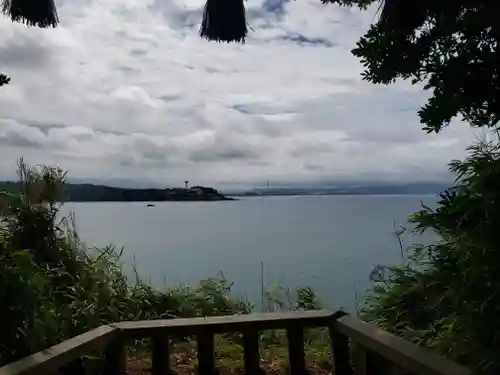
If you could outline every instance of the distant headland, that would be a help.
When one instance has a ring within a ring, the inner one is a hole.
[[[124,188],[101,185],[85,184],[76,184],[68,183],[65,184],[63,196],[61,196],[61,201],[84,202],[110,202],[114,201],[129,202],[187,201],[226,201],[235,199],[226,196],[222,194],[214,188],[201,186],[196,186],[188,187],[188,184],[183,188],[148,189],[128,188]],[[15,192],[20,190],[19,183],[6,181],[7,182],[0,182],[0,190]]]

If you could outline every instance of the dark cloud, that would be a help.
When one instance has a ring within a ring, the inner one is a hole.
[[[253,111],[249,110],[247,105],[243,104],[236,104],[238,105],[233,105],[233,108],[239,112],[245,114],[251,114],[252,112]]]
[[[312,171],[315,172],[319,171],[320,172],[327,170],[326,169],[324,166],[315,164],[307,163],[306,162],[303,166],[303,170],[304,169],[308,171]]]
[[[23,148],[34,148],[38,149],[46,147],[46,137],[38,128],[22,125],[14,121],[10,121],[6,122],[0,122],[0,145]]]
[[[142,152],[142,156],[147,159],[155,160],[160,161],[166,161],[167,159],[166,153],[159,150],[150,150]]]
[[[66,128],[68,125],[60,123],[41,121],[29,119],[15,118],[17,119],[11,119],[18,122],[19,123],[24,124],[28,126],[34,127],[38,129],[45,134],[47,134],[50,128]]]
[[[125,65],[122,65],[118,67],[118,69],[126,74],[140,74],[141,72],[141,70],[136,68]]]
[[[228,180],[305,180],[323,176],[334,179],[338,176],[361,176],[372,171],[400,174],[405,171],[421,176],[454,158],[459,158],[466,142],[458,140],[466,133],[451,126],[438,138],[422,134],[414,109],[420,103],[409,91],[396,84],[385,90],[360,82],[360,63],[350,52],[358,38],[369,26],[373,15],[355,10],[323,6],[320,1],[252,0],[247,2],[248,22],[255,32],[250,33],[247,45],[210,43],[197,37],[204,1],[156,0],[145,2],[134,0],[105,1],[85,0],[62,0],[62,27],[54,30],[29,29],[5,21],[0,38],[0,65],[12,78],[12,84],[0,90],[0,160],[14,159],[22,154],[37,162],[55,162],[71,170],[71,176],[119,177],[166,182],[195,178],[208,184]]]
[[[296,158],[300,158],[311,155],[316,154],[320,154],[329,153],[335,150],[332,144],[324,142],[319,142],[317,143],[312,143],[300,144],[298,145],[290,151],[290,155]]]
[[[236,104],[230,107],[237,111],[244,114],[257,115],[273,115],[290,114],[294,114],[295,112],[277,103],[269,103],[264,102],[260,103],[242,103]]]
[[[314,46],[334,47],[336,44],[324,38],[307,37],[306,35],[296,32],[294,33],[289,33],[285,35],[277,37],[273,40],[280,40],[292,42],[302,46],[307,46],[305,45]]]
[[[197,150],[190,152],[189,159],[194,162],[213,162],[236,161],[241,161],[259,159],[260,156],[252,150],[245,149],[229,148],[224,150],[220,149],[211,149]]]
[[[157,98],[165,102],[167,102],[167,103],[176,101],[180,99],[181,97],[180,95],[168,94],[164,95],[162,95]]]
[[[135,166],[135,164],[132,160],[128,159],[124,160],[119,160],[118,162],[119,166],[126,167],[131,167]]]
[[[11,38],[2,46],[0,46],[0,66],[17,67],[24,69],[35,69],[49,65],[51,60],[51,51],[42,44],[36,39],[22,34],[12,38]]]
[[[253,128],[255,133],[267,136],[267,137],[274,138],[284,137],[290,135],[292,132],[292,130],[288,128],[286,123],[276,122],[261,121],[254,124]]]
[[[0,135],[0,144],[7,146],[23,148],[33,148],[40,149],[45,148],[43,143],[26,137],[21,133],[9,131],[9,132],[3,135]]]
[[[135,48],[135,49],[130,50],[130,54],[133,56],[138,57],[142,57],[148,54],[148,51],[144,49]]]
[[[261,7],[263,10],[269,13],[272,13],[279,17],[283,16],[286,12],[285,11],[285,5],[290,1],[288,0],[263,0]]]
[[[194,29],[199,27],[202,18],[203,10],[203,5],[195,9],[188,9],[177,4],[173,1],[154,0],[154,1],[150,8],[155,14],[161,14],[168,22],[169,27],[170,27],[181,33],[182,33],[188,30]]]

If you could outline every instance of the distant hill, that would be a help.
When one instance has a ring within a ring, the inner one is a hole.
[[[113,187],[103,185],[83,184],[73,184],[69,183],[65,185],[64,193],[61,197],[61,201],[89,202],[108,201],[215,201],[232,200],[211,187],[195,186],[187,189],[183,188],[149,189],[137,189]],[[0,189],[12,192],[16,192],[20,191],[20,183],[5,181],[7,182],[0,182]]]
[[[394,184],[385,183],[371,184],[367,185],[363,184],[351,185],[343,184],[339,186],[300,187],[286,187],[264,188],[257,188],[247,191],[231,192],[227,192],[228,195],[235,196],[269,196],[292,195],[388,195],[421,194],[438,194],[451,186],[451,183],[434,182],[428,183],[420,182],[418,183]]]

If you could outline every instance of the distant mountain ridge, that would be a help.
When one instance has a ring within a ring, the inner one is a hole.
[[[211,201],[232,200],[228,197],[261,196],[304,195],[388,195],[421,194],[438,194],[451,186],[452,182],[420,182],[398,183],[383,182],[357,183],[340,182],[336,185],[294,186],[260,187],[249,189],[227,189],[220,192],[212,187],[196,186],[187,189],[183,188],[130,188],[88,183],[66,183],[65,192],[61,200],[70,201],[169,201]],[[19,191],[20,186],[17,182],[5,181],[0,183],[0,189],[11,191]]]
[[[361,184],[352,184],[344,183],[334,186],[295,187],[291,186],[268,188],[256,188],[244,191],[226,191],[225,194],[233,196],[268,196],[291,195],[382,195],[427,194],[437,194],[449,188],[452,184],[444,182],[417,182],[413,183],[405,183],[397,184],[393,183]]]
[[[146,202],[153,201],[217,201],[232,200],[211,187],[195,186],[188,188],[145,189],[124,188],[90,184],[75,184],[69,183],[65,185],[63,195],[60,197],[61,201],[89,202],[110,201],[142,201]],[[19,192],[22,186],[16,182],[5,181],[0,183],[0,189],[12,192]]]

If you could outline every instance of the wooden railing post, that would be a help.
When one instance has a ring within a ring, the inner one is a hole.
[[[353,358],[355,370],[355,375],[368,375],[369,373],[368,362],[368,356],[366,350],[361,345],[357,344],[353,346]]]
[[[78,358],[65,365],[60,367],[57,372],[58,375],[86,375],[86,369],[85,362],[82,358]]]
[[[243,328],[243,337],[244,359],[245,375],[258,375],[261,371],[260,366],[259,343],[259,339],[258,332],[250,325],[248,325]]]
[[[215,375],[215,368],[214,345],[214,335],[212,331],[204,330],[199,332],[197,336],[198,363],[198,371],[199,375]]]
[[[104,374],[109,375],[126,375],[126,358],[125,337],[123,333],[121,333],[105,346],[104,353],[105,357]]]
[[[30,375],[63,373],[69,375],[81,375],[83,366],[89,372],[98,372],[104,375],[126,375],[126,339],[135,339],[152,338],[153,364],[153,375],[169,375],[169,357],[168,336],[197,336],[199,374],[204,375],[215,375],[214,335],[221,333],[243,333],[243,342],[245,357],[245,370],[248,375],[260,374],[259,363],[259,347],[258,332],[266,330],[286,329],[291,373],[297,375],[306,373],[304,344],[304,328],[328,327],[331,336],[332,354],[335,375],[353,375],[353,367],[358,375],[472,375],[470,370],[441,356],[394,335],[375,326],[343,313],[331,313],[327,311],[298,311],[278,314],[267,313],[242,315],[125,322],[102,326],[77,336],[7,365],[0,367],[0,375]],[[93,353],[104,354],[105,360],[99,354],[98,361],[94,361]],[[353,362],[351,366],[350,352],[351,346],[359,351],[353,350]],[[99,364],[94,369],[88,364]]]
[[[351,365],[350,357],[349,340],[347,336],[335,329],[335,324],[336,320],[342,316],[347,314],[343,312],[338,312],[333,314],[328,327],[331,341],[332,353],[332,363],[335,370],[335,375],[352,375],[353,373]]]
[[[396,374],[396,368],[391,361],[384,358],[380,355],[367,349],[360,345],[356,345],[354,350],[355,356],[355,369],[356,367],[355,375],[391,375]]]
[[[289,359],[290,369],[291,375],[302,375],[307,374],[305,363],[304,336],[304,332],[303,328],[300,324],[300,322],[293,322],[286,330],[287,334]]]
[[[152,353],[152,375],[170,375],[170,354],[169,341],[168,337],[160,334],[151,337]]]

